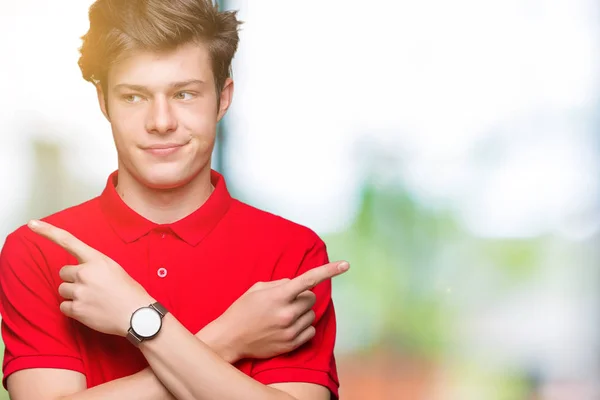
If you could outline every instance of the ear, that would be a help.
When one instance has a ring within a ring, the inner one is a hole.
[[[108,107],[106,103],[107,99],[100,83],[95,84],[96,87],[98,100],[100,108],[102,112],[108,121],[110,122],[109,114],[108,111]]]
[[[231,78],[227,78],[225,82],[222,90],[220,94],[220,100],[217,121],[220,121],[225,115],[232,101],[233,94],[234,88],[234,83]]]

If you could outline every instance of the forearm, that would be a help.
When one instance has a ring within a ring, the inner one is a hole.
[[[108,382],[82,391],[69,396],[62,397],[58,400],[115,400],[119,399],[140,400],[177,400],[164,386],[157,378],[149,367],[139,372],[130,376]]]
[[[161,331],[154,339],[142,343],[140,347],[156,376],[175,397],[180,400],[210,400],[214,399],[225,400],[236,400],[242,398],[249,400],[293,400],[291,396],[279,390],[264,385],[247,376],[214,353],[208,346],[189,333],[175,318],[172,314],[168,314],[164,317]]]
[[[165,387],[162,383],[156,376],[152,369],[148,367],[138,373],[97,386],[60,399],[61,400],[94,400],[98,399],[109,400],[113,399],[146,400],[178,400]],[[239,360],[229,343],[227,343],[217,324],[212,323],[203,328],[197,335],[191,337],[206,344],[220,357],[227,363],[234,363]]]

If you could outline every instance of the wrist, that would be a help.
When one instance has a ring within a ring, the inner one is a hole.
[[[231,333],[219,320],[215,320],[207,325],[200,331],[196,335],[196,337],[210,347],[212,351],[218,355],[231,365],[243,358],[236,340]]]
[[[152,304],[156,302],[156,300],[146,293],[135,297],[129,302],[129,306],[127,307],[126,322],[119,333],[121,336],[126,337],[128,333],[131,326],[131,319],[134,313],[140,308],[147,307]]]

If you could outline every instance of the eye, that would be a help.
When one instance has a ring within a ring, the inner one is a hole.
[[[138,95],[134,94],[127,94],[123,96],[123,98],[124,100],[129,103],[137,103],[141,101],[142,99],[142,97]]]
[[[193,98],[193,94],[189,92],[178,92],[175,96],[176,99],[181,100],[189,100]]]

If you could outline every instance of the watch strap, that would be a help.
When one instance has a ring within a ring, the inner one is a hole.
[[[138,348],[141,343],[142,343],[143,339],[135,333],[131,327],[130,327],[127,333],[126,337],[129,341],[131,343]]]
[[[158,301],[154,303],[149,306],[153,308],[160,314],[161,318],[162,319],[168,312],[168,310]]]

